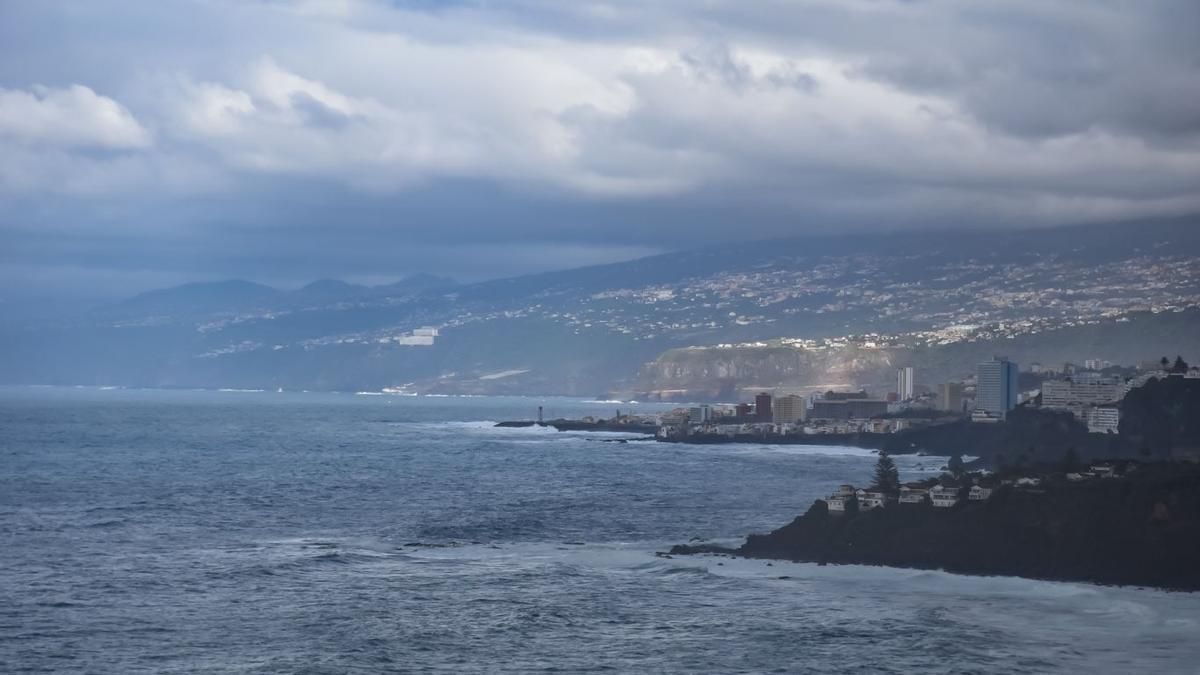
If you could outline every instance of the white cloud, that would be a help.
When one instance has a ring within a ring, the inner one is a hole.
[[[969,2],[693,2],[670,0],[648,3],[453,3],[428,11],[376,0],[238,2],[186,3],[165,17],[131,1],[122,12],[79,6],[71,21],[58,20],[57,51],[23,56],[29,65],[52,60],[75,81],[118,93],[128,108],[79,84],[61,89],[0,89],[0,145],[16,143],[39,171],[0,159],[8,191],[55,193],[67,186],[86,194],[154,192],[172,175],[171,191],[189,190],[179,176],[204,175],[203,190],[246,190],[244,177],[311,181],[396,196],[444,180],[467,180],[577,203],[717,204],[754,219],[762,208],[867,223],[895,219],[977,219],[981,210],[1013,219],[1071,220],[1071,209],[1089,218],[1191,208],[1200,180],[1197,48],[1170,6],[1140,10],[1116,2],[1091,5],[1023,0],[988,9]],[[106,179],[110,165],[73,147],[141,149]],[[90,64],[86,46],[110,33],[122,37],[103,70]],[[669,221],[658,226],[665,241],[686,225]],[[59,81],[31,72],[23,81]]]
[[[0,134],[24,143],[121,149],[145,148],[151,144],[151,135],[126,108],[113,99],[98,94],[87,86],[75,84],[65,88],[33,87],[32,91],[26,91],[0,88]]]

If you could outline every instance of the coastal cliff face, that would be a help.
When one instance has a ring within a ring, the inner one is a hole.
[[[863,387],[881,396],[895,387],[895,368],[911,366],[917,369],[920,384],[931,387],[941,382],[953,381],[974,372],[979,363],[1001,353],[1024,365],[1031,362],[1056,363],[1075,361],[1082,354],[1105,354],[1124,363],[1137,363],[1150,354],[1191,354],[1195,347],[1200,311],[1146,314],[1012,336],[982,335],[965,340],[941,344],[905,339],[902,344],[866,346],[876,338],[845,339],[821,348],[805,348],[779,339],[738,344],[674,348],[666,350],[640,369],[632,387],[635,395],[694,400],[709,398],[728,401],[735,393],[761,390],[818,391]]]
[[[693,347],[668,350],[643,368],[638,377],[638,387],[651,394],[679,391],[694,396],[732,396],[735,389],[760,387],[771,388],[785,384],[814,388],[851,387],[863,382],[881,383],[881,374],[888,373],[894,364],[894,349],[867,349],[850,345],[841,348],[824,350],[808,350],[785,346],[739,347]]]
[[[878,565],[945,570],[952,572],[1200,590],[1200,466],[1162,464],[1144,466],[1135,477],[1090,480],[1084,483],[1051,482],[1035,491],[1001,487],[988,501],[977,502],[962,501],[950,508],[903,504],[847,515],[830,515],[823,501],[817,501],[807,513],[785,526],[766,535],[751,535],[737,553],[745,556],[810,562]],[[674,553],[695,552],[679,546]]]

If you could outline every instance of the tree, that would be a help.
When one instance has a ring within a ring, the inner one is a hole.
[[[965,470],[965,464],[961,454],[955,454],[950,457],[948,464],[948,468],[955,479],[960,479]]]
[[[1170,366],[1170,360],[1165,356],[1163,356],[1160,361],[1161,366],[1164,371],[1168,370]]]
[[[1062,469],[1064,473],[1073,473],[1078,471],[1080,467],[1080,461],[1077,452],[1073,446],[1067,449],[1062,461]]]
[[[875,468],[874,483],[874,487],[878,490],[884,492],[898,492],[899,488],[899,479],[898,470],[894,462],[890,456],[885,450],[880,450],[879,457]]]
[[[1186,374],[1189,367],[1187,363],[1183,360],[1181,356],[1177,356],[1172,369],[1171,368],[1171,372],[1175,373]]]
[[[1004,452],[996,452],[993,458],[993,463],[995,468],[995,472],[1000,475],[1008,474],[1009,468],[1006,456]]]

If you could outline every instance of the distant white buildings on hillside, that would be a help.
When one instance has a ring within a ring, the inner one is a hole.
[[[393,337],[391,339],[391,343],[403,346],[430,346],[434,345],[437,337],[439,337],[439,329],[434,327],[421,327],[414,330],[407,334]]]

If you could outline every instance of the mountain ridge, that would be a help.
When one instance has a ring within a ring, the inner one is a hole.
[[[321,279],[293,292],[241,280],[160,289],[80,315],[0,325],[0,381],[271,388],[376,389],[393,386],[443,393],[631,393],[681,388],[668,381],[647,381],[645,367],[684,347],[727,349],[779,340],[816,349],[821,341],[869,350],[886,347],[902,354],[970,352],[956,346],[1019,339],[1030,354],[1053,343],[1055,354],[1106,358],[1104,342],[1088,327],[1147,315],[1141,326],[1168,325],[1153,317],[1200,307],[1200,217],[1003,232],[854,234],[731,243],[607,264],[468,284],[426,274],[372,287]],[[863,370],[830,361],[830,372],[849,372],[863,384],[886,382],[886,370],[903,358],[888,357]],[[782,377],[734,381],[733,387],[797,384]],[[1199,346],[1186,340],[1167,349],[1192,359]],[[413,330],[437,327],[435,339],[412,340]],[[1123,345],[1111,345],[1112,355],[1133,353]],[[713,389],[711,381],[695,386],[696,395]],[[1170,328],[1173,341],[1188,331]],[[1129,344],[1128,331],[1115,332]]]

